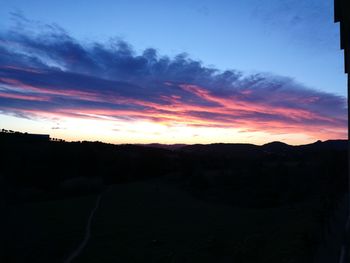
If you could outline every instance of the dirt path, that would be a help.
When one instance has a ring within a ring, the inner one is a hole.
[[[65,261],[64,259],[64,263],[71,263],[82,251],[88,242],[91,235],[91,226],[94,215],[100,204],[102,193],[97,197],[96,202],[94,208],[92,209],[88,218],[87,224],[86,227],[85,236],[81,243],[80,244],[69,256]]]

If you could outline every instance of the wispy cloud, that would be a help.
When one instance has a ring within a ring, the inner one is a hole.
[[[2,113],[34,118],[43,116],[60,117],[68,116],[72,117],[129,121],[144,120],[169,125],[183,125],[195,127],[216,127],[239,128],[246,131],[264,131],[274,134],[302,133],[321,138],[345,138],[347,122],[345,98],[328,93],[310,89],[290,78],[263,73],[247,76],[236,70],[224,71],[208,67],[184,54],[172,58],[159,55],[156,49],[147,49],[141,54],[136,54],[130,45],[123,41],[97,42],[87,43],[76,40],[57,25],[44,26],[36,25],[34,31],[27,29],[32,22],[24,20],[17,24],[16,30],[0,32],[0,109]]]

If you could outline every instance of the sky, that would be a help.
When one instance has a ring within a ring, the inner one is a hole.
[[[347,138],[346,77],[344,73],[343,54],[339,46],[339,25],[333,22],[333,0],[252,0],[240,1],[236,0],[122,1],[118,0],[78,1],[1,1],[0,18],[0,128],[25,132],[49,134],[53,137],[68,140],[95,140],[114,143],[190,143],[243,142],[261,144],[277,140],[292,144],[301,144],[321,140]]]

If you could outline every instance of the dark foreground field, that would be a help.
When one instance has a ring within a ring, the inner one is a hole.
[[[88,217],[95,206],[97,198],[102,197],[91,221],[91,235],[86,245],[71,262],[277,262],[315,262],[320,256],[320,248],[331,251],[326,255],[339,252],[326,245],[331,232],[335,229],[334,222],[346,194],[347,153],[345,141],[318,142],[310,145],[295,147],[279,143],[268,144],[264,146],[223,144],[186,146],[171,150],[138,146],[117,146],[98,143],[72,143],[45,141],[34,141],[2,134],[0,141],[2,148],[1,178],[3,198],[2,207],[5,217],[3,241],[5,245],[2,254],[5,262],[65,262],[84,239]]]

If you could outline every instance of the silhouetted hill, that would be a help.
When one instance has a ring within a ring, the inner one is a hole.
[[[176,150],[186,146],[186,144],[164,144],[156,143],[153,143],[149,144],[139,144],[146,147],[157,148],[172,150]]]
[[[179,149],[179,151],[192,154],[201,155],[209,155],[237,157],[255,157],[259,156],[263,154],[259,146],[251,144],[238,144],[240,143],[234,144],[216,143],[214,144],[202,144],[188,145]]]
[[[262,145],[261,147],[264,151],[274,153],[284,153],[293,149],[293,146],[287,144],[282,142],[276,141]]]
[[[348,140],[328,140],[323,142],[321,141],[317,141],[313,143],[309,144],[303,145],[298,146],[299,149],[304,150],[316,150],[314,151],[321,150],[341,150],[346,151],[348,148]]]
[[[293,155],[299,153],[306,150],[310,151],[329,150],[337,150],[346,151],[348,148],[348,140],[328,140],[323,142],[319,141],[310,144],[294,146],[282,142],[276,141],[272,142],[259,146],[252,144],[239,144],[241,143],[233,144],[229,143],[201,144],[187,145],[178,149],[178,150],[183,152],[202,155],[209,154],[227,155],[241,157],[245,156],[245,157],[249,156],[253,157],[262,156],[269,154],[286,155],[284,154]]]
[[[145,180],[170,174],[186,185],[201,198],[212,195],[217,199],[231,204],[243,206],[274,206],[306,199],[316,195],[337,195],[346,189],[344,182],[346,177],[347,140],[334,140],[299,146],[292,146],[278,141],[259,146],[251,144],[226,144],[222,143],[186,145],[175,150],[171,150],[159,144],[143,145],[116,145],[99,142],[67,142],[54,140],[34,140],[30,137],[14,133],[0,133],[0,162],[1,172],[0,177],[8,186],[9,198],[20,198],[20,194],[32,191],[42,198],[60,198],[68,194],[83,194],[106,185],[123,183],[139,180]]]

